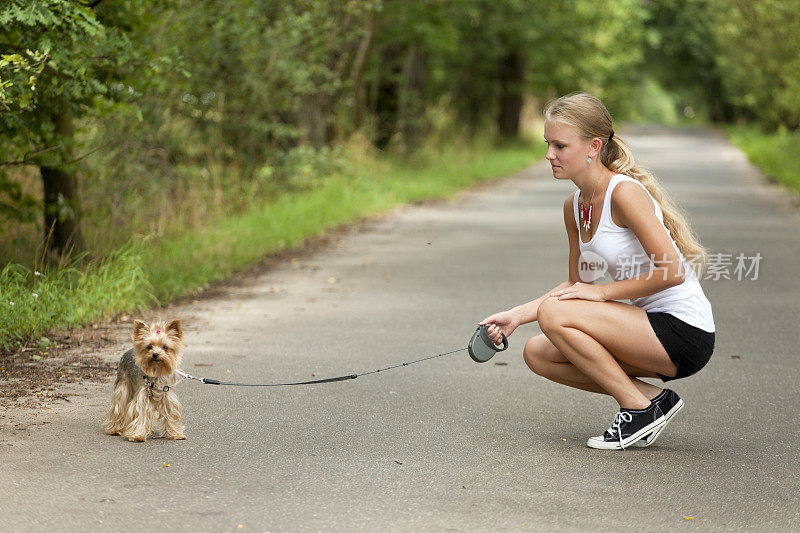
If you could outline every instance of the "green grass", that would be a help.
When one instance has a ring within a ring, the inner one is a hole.
[[[221,280],[273,253],[298,245],[307,237],[315,236],[368,215],[388,210],[397,205],[426,199],[450,197],[455,191],[478,181],[500,177],[521,169],[533,162],[538,155],[530,145],[519,144],[495,147],[483,143],[461,148],[453,147],[433,158],[428,155],[418,156],[414,162],[405,162],[396,158],[351,160],[348,172],[330,176],[314,189],[282,195],[275,200],[241,215],[228,218],[202,230],[189,233],[167,242],[155,243],[149,248],[151,256],[145,260],[146,277],[152,284],[154,294],[161,301],[168,301],[191,292],[207,283]]]
[[[76,267],[77,262],[42,272],[31,270],[21,265],[9,263],[0,272],[0,350],[11,350],[34,341],[46,348],[47,339],[42,340],[42,335],[53,328],[78,326],[100,318],[108,317],[124,310],[141,311],[156,302],[142,268],[143,255],[141,245],[128,244],[100,261]]]
[[[480,181],[506,176],[535,162],[544,154],[544,143],[523,142],[498,146],[485,140],[468,143],[451,142],[444,147],[432,147],[406,159],[398,157],[359,157],[351,155],[344,171],[327,176],[311,189],[284,194],[241,214],[216,220],[208,226],[168,237],[140,236],[100,261],[77,267],[78,263],[40,273],[16,264],[8,264],[0,273],[0,350],[10,351],[25,345],[36,344],[52,329],[78,326],[110,318],[118,314],[142,311],[159,302],[164,303],[193,292],[209,283],[225,279],[272,254],[301,244],[304,240],[366,216],[388,210],[397,205],[429,199],[451,197],[455,191]]]
[[[768,177],[796,192],[800,192],[800,132],[790,132],[783,130],[773,133],[765,133],[752,126],[729,126],[726,130],[731,141],[745,152],[751,162],[758,167]]]

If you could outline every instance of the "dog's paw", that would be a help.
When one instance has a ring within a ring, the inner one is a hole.
[[[174,440],[186,440],[187,438],[184,434],[180,434],[178,435],[168,435],[167,438]]]
[[[127,437],[130,442],[144,442],[146,438],[142,434],[142,436],[137,435],[135,436],[129,436]]]

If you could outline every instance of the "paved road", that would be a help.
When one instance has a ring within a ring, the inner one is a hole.
[[[481,366],[462,353],[343,383],[276,389],[236,389],[190,383],[180,386],[189,441],[134,444],[102,434],[99,425],[112,389],[98,387],[0,450],[0,517],[4,530],[138,530],[164,527],[195,531],[465,531],[704,530],[800,531],[799,372],[800,217],[776,187],[764,185],[757,171],[719,134],[703,130],[630,129],[627,136],[641,161],[653,169],[690,215],[711,252],[762,256],[757,279],[726,279],[704,281],[717,323],[717,349],[708,367],[697,375],[673,384],[687,405],[654,446],[620,453],[587,449],[585,440],[607,428],[616,409],[612,399],[555,385],[529,372],[521,359],[522,344],[539,329],[527,324],[511,337],[511,349]],[[515,177],[463,195],[451,203],[405,208],[313,255],[286,262],[220,297],[174,311],[187,321],[186,370],[201,375],[233,380],[308,379],[368,370],[465,346],[476,321],[493,312],[533,298],[565,278],[567,249],[560,206],[572,186],[552,180],[547,165],[538,165]]]

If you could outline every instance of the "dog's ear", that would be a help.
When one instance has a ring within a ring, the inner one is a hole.
[[[150,329],[148,325],[143,322],[139,320],[135,320],[134,325],[134,341],[144,338],[146,335],[150,333]]]
[[[178,341],[182,341],[183,336],[179,319],[175,319],[170,322],[166,327],[166,332],[167,336],[172,337],[178,340]]]

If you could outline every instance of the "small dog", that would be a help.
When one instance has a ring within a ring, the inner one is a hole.
[[[138,319],[134,324],[134,348],[125,352],[120,361],[112,398],[112,405],[104,427],[108,434],[126,436],[129,441],[142,442],[149,436],[164,436],[169,439],[182,440],[186,438],[182,424],[181,405],[173,388],[176,382],[175,372],[181,363],[183,336],[179,320],[174,320],[165,325],[161,322],[156,322],[149,326]]]

